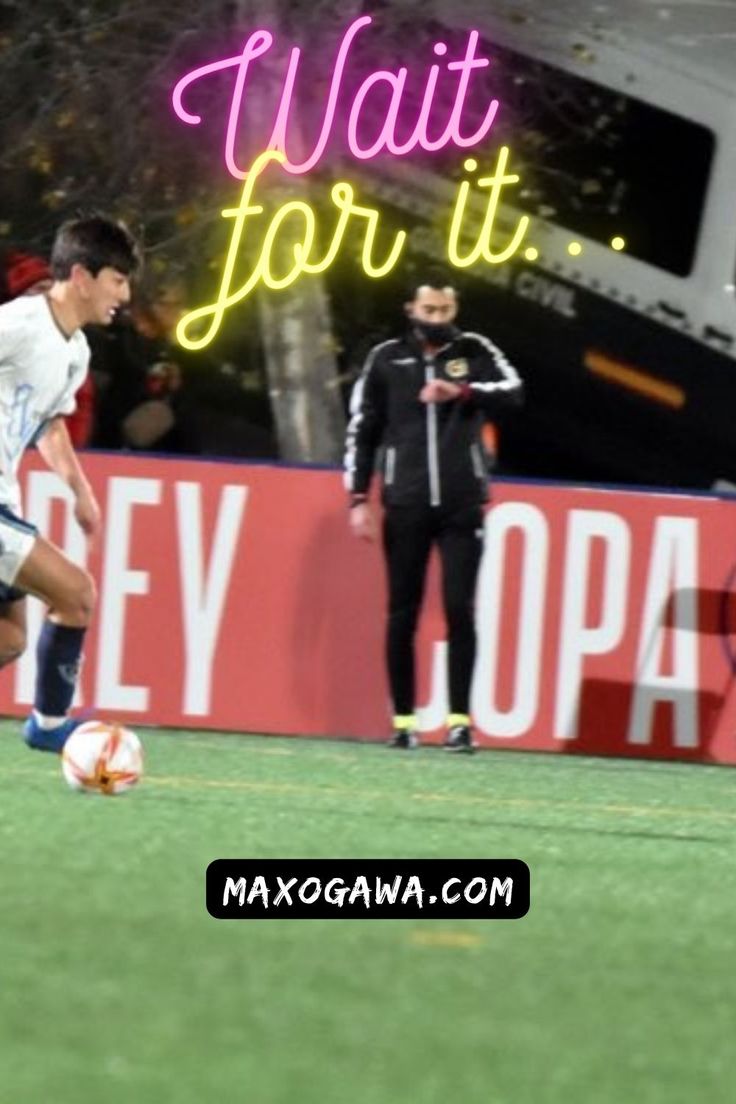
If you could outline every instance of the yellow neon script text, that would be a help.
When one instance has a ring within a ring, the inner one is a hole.
[[[462,233],[464,216],[470,188],[468,180],[461,183],[451,221],[448,245],[448,258],[456,267],[467,267],[476,263],[482,257],[488,264],[499,264],[509,259],[520,246],[530,222],[526,215],[520,218],[511,241],[507,247],[498,253],[492,251],[490,241],[502,188],[508,184],[518,183],[519,175],[505,173],[510,149],[504,145],[500,150],[494,175],[476,181],[478,188],[491,188],[483,223],[474,247],[463,257],[459,251],[459,239]],[[466,163],[467,171],[473,171],[477,164],[472,160]]]
[[[267,150],[257,157],[244,183],[239,208],[222,210],[222,217],[234,219],[233,230],[225,260],[219,293],[216,301],[189,312],[179,322],[176,333],[177,339],[183,347],[193,350],[202,349],[210,343],[218,332],[227,309],[245,299],[260,281],[267,287],[276,290],[288,287],[303,273],[314,274],[325,271],[336,259],[348,222],[352,216],[366,220],[361,262],[366,275],[376,278],[387,274],[396,264],[407,236],[405,231],[398,231],[388,256],[381,262],[376,262],[373,257],[379,218],[378,210],[355,204],[353,186],[344,182],[335,183],[331,191],[332,202],[340,212],[327,253],[319,260],[310,260],[316,232],[316,217],[313,208],[304,201],[291,201],[282,205],[272,217],[265,234],[260,254],[251,274],[239,288],[232,290],[233,274],[243,239],[246,219],[263,213],[263,205],[252,203],[253,192],[260,174],[271,161],[284,164],[286,157],[280,150]],[[294,264],[285,275],[275,276],[272,271],[271,254],[284,220],[297,213],[305,220],[302,239],[293,245]],[[202,325],[208,318],[209,326],[203,332]],[[196,336],[190,336],[193,327]]]

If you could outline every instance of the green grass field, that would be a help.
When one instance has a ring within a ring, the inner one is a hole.
[[[201,733],[143,732],[148,774],[136,792],[113,799],[73,794],[62,780],[58,759],[26,750],[14,721],[0,724],[1,952],[0,1101],[4,1104],[400,1104],[712,1104],[734,1100],[736,1077],[736,773],[730,769],[500,752],[459,759],[429,748],[407,756],[376,746]],[[215,921],[204,911],[204,869],[216,857],[518,857],[528,862],[532,879],[532,910],[521,921]]]

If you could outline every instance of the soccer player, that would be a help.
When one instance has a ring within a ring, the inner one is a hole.
[[[17,471],[24,449],[34,441],[46,464],[66,483],[73,493],[75,518],[88,538],[93,539],[100,529],[100,509],[69,439],[63,416],[75,410],[75,394],[88,374],[89,348],[81,327],[90,324],[109,325],[119,309],[130,300],[130,281],[141,263],[138,243],[123,225],[98,215],[65,222],[56,235],[50,261],[53,283],[46,293],[20,297],[0,306],[0,667],[15,661],[25,649],[25,597],[30,593],[47,605],[47,615],[38,641],[37,674],[33,712],[24,725],[25,741],[33,748],[59,752],[77,723],[69,714],[76,685],[84,639],[95,605],[95,586],[90,574],[76,565],[22,517]]]
[[[481,334],[463,332],[453,324],[459,307],[452,281],[438,274],[416,284],[405,307],[409,322],[405,335],[373,347],[353,392],[346,453],[346,486],[350,496],[350,524],[355,536],[373,541],[377,534],[368,494],[378,448],[383,448],[383,548],[387,566],[389,599],[386,657],[394,709],[392,747],[411,748],[418,743],[415,707],[414,637],[422,601],[426,571],[432,546],[436,544],[441,558],[443,603],[448,630],[449,712],[445,747],[453,752],[471,752],[474,748],[469,707],[470,688],[476,650],[474,595],[482,548],[484,503],[488,497],[488,462],[481,435],[485,416],[521,402],[522,385],[519,376],[499,348]]]

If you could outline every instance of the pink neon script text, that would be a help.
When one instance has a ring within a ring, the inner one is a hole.
[[[404,65],[395,71],[378,70],[370,74],[360,85],[352,101],[347,124],[347,144],[353,156],[361,160],[370,159],[383,150],[402,157],[418,146],[428,151],[438,151],[450,143],[461,148],[470,148],[481,142],[491,128],[498,106],[498,100],[491,100],[480,126],[470,135],[461,135],[460,124],[473,72],[488,67],[488,59],[476,56],[479,33],[471,30],[463,59],[445,63],[447,70],[458,75],[455,99],[446,124],[438,137],[429,138],[428,129],[441,68],[436,63],[430,66],[416,123],[408,139],[401,144],[396,137],[398,118],[408,72]],[[299,46],[291,49],[275,120],[268,140],[261,147],[283,151],[287,159],[283,167],[292,174],[306,173],[315,167],[323,155],[332,132],[342,80],[351,46],[358,33],[372,22],[371,16],[361,16],[348,26],[338,48],[320,132],[311,155],[298,164],[289,159],[287,149],[287,132],[301,52]],[[199,125],[203,119],[184,107],[183,94],[195,83],[215,73],[230,69],[237,71],[231,100],[225,139],[225,161],[228,171],[237,179],[245,179],[248,172],[239,167],[236,160],[236,146],[246,84],[251,64],[268,51],[273,43],[273,34],[260,28],[251,34],[240,54],[192,70],[177,83],[172,96],[173,107],[178,117],[188,125]],[[359,129],[363,107],[374,87],[385,84],[390,92],[390,100],[380,132],[370,145],[362,146],[359,140]],[[445,43],[435,43],[435,56],[442,57],[448,52]]]

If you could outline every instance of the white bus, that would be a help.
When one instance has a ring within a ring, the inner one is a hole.
[[[503,431],[502,460],[518,474],[707,489],[719,480],[736,481],[736,4],[648,4],[638,0],[604,3],[515,1],[514,5],[439,1],[435,6],[436,21],[423,31],[449,42],[466,42],[469,27],[480,31],[479,53],[492,61],[480,78],[501,105],[485,144],[492,166],[498,146],[507,143],[521,180],[505,213],[507,230],[522,212],[532,217],[524,248],[503,266],[480,264],[462,272],[464,292],[463,325],[484,329],[509,355],[527,380],[527,406]],[[370,167],[371,185],[378,197],[416,217],[410,240],[413,250],[440,258],[441,228],[436,225],[437,209],[449,210],[457,189],[448,160],[386,161]],[[530,245],[539,252],[533,261],[524,256]],[[456,149],[453,157],[460,174],[463,158]],[[482,164],[484,147],[472,151]],[[489,96],[475,95],[481,108]]]

